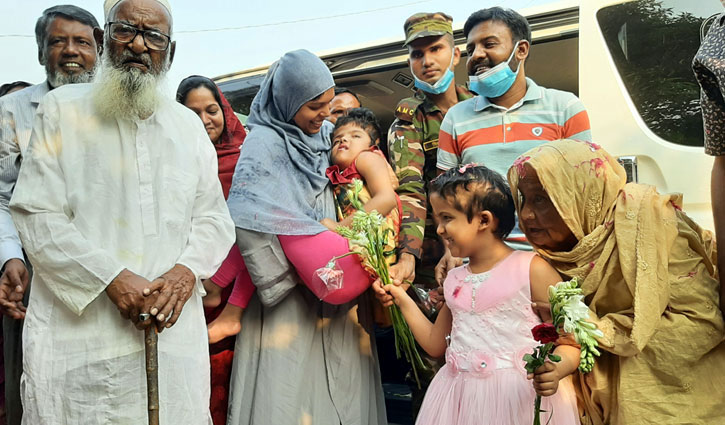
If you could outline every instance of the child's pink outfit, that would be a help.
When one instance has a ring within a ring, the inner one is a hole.
[[[222,288],[226,287],[233,282],[234,284],[231,294],[227,302],[238,307],[246,308],[256,288],[252,281],[238,247],[234,243],[228,255],[216,273],[211,277],[211,281]]]
[[[324,296],[325,292],[324,283],[314,274],[316,270],[326,265],[332,258],[349,252],[348,240],[333,231],[325,231],[315,235],[301,235],[297,236],[277,235],[286,257],[293,266],[302,281],[317,297],[330,304],[341,304],[349,302],[356,298],[370,286],[373,280],[362,266],[358,256],[354,255],[345,257],[337,260],[337,265],[344,273],[344,284],[342,288]],[[238,248],[235,244],[221,267],[211,279],[216,284],[221,287],[225,287],[234,281],[234,286],[228,302],[239,307],[246,308],[249,301],[256,288],[247,272],[245,264]]]
[[[446,351],[446,363],[435,376],[427,392],[415,425],[532,425],[535,395],[532,381],[526,379],[523,356],[539,344],[532,336],[531,328],[542,322],[531,308],[529,268],[535,253],[515,251],[486,273],[472,274],[467,265],[451,270],[444,283],[445,301],[452,314],[453,320],[449,346]],[[572,425],[580,424],[571,377],[560,380],[556,395],[543,398],[541,424]],[[548,423],[551,412],[553,416]]]

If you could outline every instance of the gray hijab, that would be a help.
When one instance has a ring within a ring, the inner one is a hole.
[[[236,166],[228,199],[228,207],[236,226],[243,229],[278,235],[314,235],[327,229],[318,222],[323,218],[335,218],[335,211],[332,193],[325,171],[329,164],[331,123],[325,121],[320,132],[310,135],[303,132],[293,121],[294,116],[303,104],[315,98],[334,86],[334,81],[328,68],[318,57],[306,50],[298,50],[287,53],[271,66],[251,106],[251,111],[247,123],[250,131],[242,147],[240,156]]]

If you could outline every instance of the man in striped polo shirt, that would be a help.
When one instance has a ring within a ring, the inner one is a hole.
[[[526,19],[513,10],[495,7],[474,12],[467,20],[464,26],[464,34],[467,39],[467,68],[469,76],[469,88],[479,95],[471,99],[457,104],[450,109],[441,126],[437,159],[437,169],[444,170],[463,164],[474,162],[482,164],[504,175],[517,157],[531,148],[550,140],[569,138],[591,141],[591,136],[588,116],[582,102],[572,93],[541,87],[531,79],[525,77],[525,60],[528,56],[531,43],[531,31]]]
[[[591,141],[590,125],[587,113],[581,101],[572,93],[541,87],[525,75],[525,63],[531,44],[531,31],[527,20],[515,11],[498,7],[475,11],[464,24],[464,35],[467,40],[467,68],[469,76],[469,88],[479,96],[459,103],[449,110],[441,125],[437,158],[437,168],[442,171],[471,162],[482,164],[506,176],[508,169],[519,155],[547,141],[567,138]],[[518,248],[526,248],[525,239],[517,224],[507,240]],[[435,277],[442,279],[448,268],[456,264],[447,252],[439,264]]]

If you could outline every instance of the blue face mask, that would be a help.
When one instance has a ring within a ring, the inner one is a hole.
[[[451,62],[449,66],[443,76],[434,84],[430,84],[419,79],[415,75],[411,66],[411,73],[414,77],[415,83],[414,82],[415,87],[427,93],[434,94],[440,94],[445,92],[449,87],[454,78],[454,74],[450,67],[452,66],[455,55],[452,53]]]
[[[513,57],[518,47],[518,42],[507,61],[499,63],[482,74],[478,75],[469,76],[469,89],[487,98],[496,98],[501,96],[509,90],[515,81],[519,71],[521,62],[520,61],[515,72],[511,70],[509,64]]]

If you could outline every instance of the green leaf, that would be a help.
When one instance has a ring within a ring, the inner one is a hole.
[[[553,354],[549,354],[548,356],[549,360],[553,362],[557,362],[561,361],[561,357],[558,355]]]

